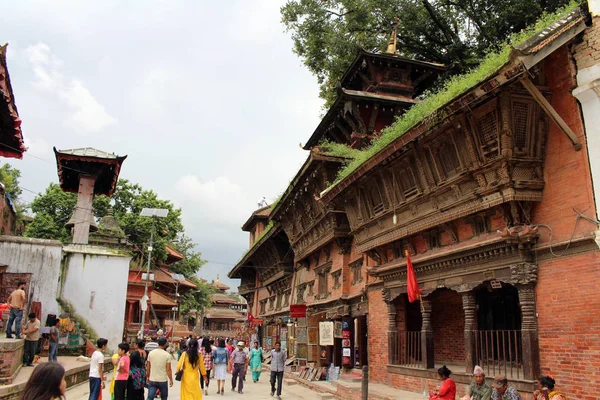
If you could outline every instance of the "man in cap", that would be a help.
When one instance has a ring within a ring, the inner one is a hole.
[[[467,395],[462,400],[491,400],[492,389],[485,381],[485,374],[482,368],[477,365],[474,369],[473,374],[474,382],[471,383],[467,390]]]
[[[514,387],[508,385],[508,381],[506,376],[496,376],[492,384],[493,391],[492,392],[492,400],[522,400],[522,398],[518,392]]]
[[[237,348],[233,351],[231,355],[231,359],[233,364],[232,385],[232,391],[236,391],[236,380],[237,382],[238,393],[243,394],[243,383],[248,362],[248,357],[244,350],[244,342],[240,340],[237,344]]]

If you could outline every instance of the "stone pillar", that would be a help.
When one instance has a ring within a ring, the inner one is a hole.
[[[536,311],[535,288],[533,284],[527,285],[519,285],[518,290],[519,300],[521,308],[521,317],[522,351],[524,378],[533,380],[540,376],[539,353],[538,333]]]
[[[397,308],[393,301],[387,302],[388,312],[388,363],[394,365],[398,364],[398,332],[396,320]]]
[[[432,305],[431,301],[421,298],[422,325],[421,338],[422,364],[424,369],[434,368],[434,353],[433,330],[431,321]]]
[[[472,373],[473,370],[476,363],[476,359],[474,335],[477,329],[476,322],[476,305],[474,293],[470,291],[462,294],[463,307],[465,319],[464,335],[465,349],[466,373]]]
[[[93,218],[92,205],[94,193],[94,189],[96,178],[90,176],[80,175],[79,188],[77,202],[74,214],[73,243],[76,244],[88,244],[90,228],[90,226],[93,222]]]

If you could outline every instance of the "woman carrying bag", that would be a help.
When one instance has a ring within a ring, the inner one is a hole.
[[[177,366],[176,380],[181,380],[180,400],[191,400],[202,399],[202,391],[200,387],[200,375],[207,383],[206,371],[203,358],[198,351],[198,341],[195,339],[191,339],[186,352],[182,354]]]

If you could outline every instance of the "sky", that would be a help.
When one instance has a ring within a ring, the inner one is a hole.
[[[248,234],[240,228],[264,196],[270,203],[283,191],[308,155],[299,145],[306,142],[318,124],[323,101],[319,99],[317,82],[292,51],[293,41],[280,22],[279,8],[286,0],[120,1],[25,1],[12,2],[3,12],[0,42],[9,42],[8,67],[28,151],[22,160],[7,161],[22,172],[23,201],[29,202],[51,182],[58,182],[52,146],[62,149],[89,147],[128,156],[123,165],[120,176],[154,191],[182,208],[186,233],[198,244],[197,249],[208,262],[198,275],[211,281],[218,276],[235,290],[239,282],[225,277],[248,247]]]

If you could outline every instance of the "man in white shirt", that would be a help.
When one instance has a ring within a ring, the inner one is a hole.
[[[103,351],[106,351],[108,340],[103,338],[97,339],[97,348],[94,352],[91,358],[89,377],[89,383],[90,391],[89,400],[98,400],[100,396],[101,390],[105,388],[103,365],[104,361],[104,356]]]
[[[146,344],[144,349],[148,354],[159,347],[158,342],[158,338],[155,334],[151,337],[151,341]]]
[[[172,356],[164,350],[167,346],[167,339],[163,337],[158,339],[158,348],[149,353],[147,363],[148,399],[154,399],[158,389],[160,389],[161,400],[167,400],[168,396],[168,388],[173,386],[171,362]]]

